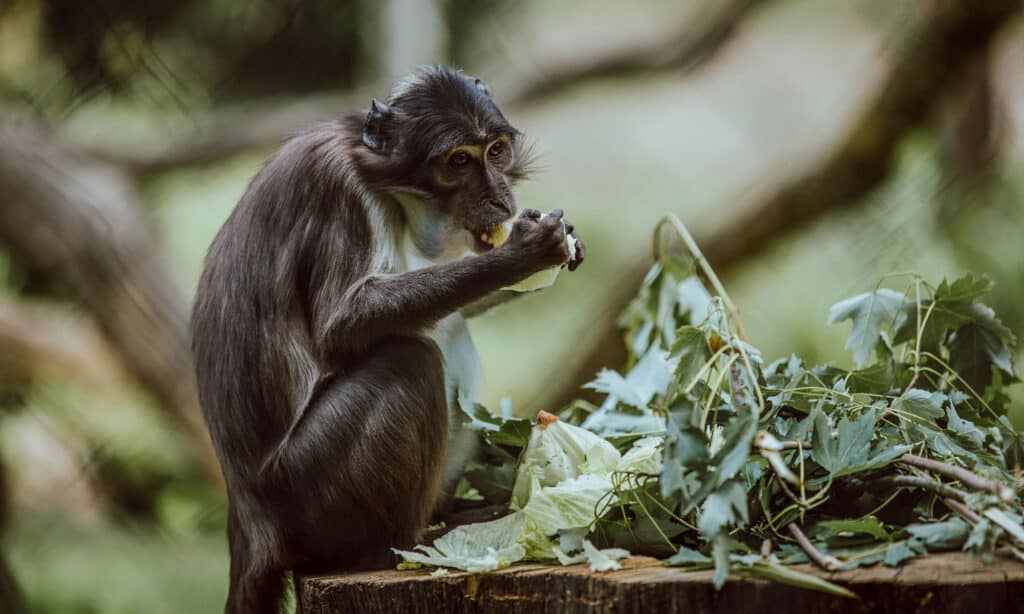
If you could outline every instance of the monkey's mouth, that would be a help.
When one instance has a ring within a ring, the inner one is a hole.
[[[481,252],[488,251],[503,244],[508,238],[513,222],[511,218],[487,230],[477,233],[473,235],[476,251]]]

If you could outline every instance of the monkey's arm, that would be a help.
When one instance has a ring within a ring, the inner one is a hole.
[[[314,337],[318,352],[323,358],[347,349],[364,348],[385,337],[392,335],[413,334],[426,328],[443,317],[526,277],[537,267],[524,266],[522,259],[503,246],[481,255],[398,274],[375,274],[366,276],[354,284],[335,305],[328,305],[320,317],[314,319]]]
[[[494,308],[504,304],[524,295],[534,293],[532,292],[521,292],[509,290],[499,290],[488,295],[461,308],[460,312],[464,317],[469,318],[475,317],[487,312]]]

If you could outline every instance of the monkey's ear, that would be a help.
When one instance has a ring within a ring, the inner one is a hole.
[[[483,80],[476,78],[474,83],[476,88],[482,92],[490,98],[491,96],[491,92],[487,84]]]
[[[363,143],[371,150],[378,153],[386,153],[391,145],[387,136],[390,121],[393,117],[393,111],[385,104],[373,99],[371,103],[371,107],[365,121],[362,137]]]

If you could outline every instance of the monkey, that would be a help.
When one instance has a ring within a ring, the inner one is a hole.
[[[448,67],[424,67],[395,84],[386,100],[313,127],[286,141],[256,175],[209,247],[192,312],[192,343],[200,404],[226,483],[228,502],[229,587],[225,613],[277,613],[283,594],[285,573],[374,568],[395,562],[389,548],[413,546],[433,513],[451,493],[477,438],[463,423],[462,409],[471,406],[480,384],[481,367],[463,313],[495,301],[503,289],[543,269],[564,264],[573,271],[584,261],[584,243],[558,209],[543,217],[536,209],[518,210],[511,188],[530,174],[530,154],[524,135],[506,120],[484,82]],[[511,224],[505,243],[487,240]],[[576,256],[570,259],[565,235],[576,241]]]

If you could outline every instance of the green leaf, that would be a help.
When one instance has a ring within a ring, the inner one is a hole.
[[[671,356],[679,361],[674,375],[678,383],[682,386],[688,385],[697,375],[706,361],[710,359],[711,352],[704,332],[692,326],[683,326],[677,330],[674,343],[671,350]]]
[[[719,534],[714,539],[712,546],[712,556],[715,567],[713,578],[713,584],[716,589],[720,589],[725,583],[728,577],[730,565],[730,545],[731,541],[727,535],[723,534]]]
[[[913,536],[922,541],[926,548],[933,550],[946,550],[962,548],[971,532],[971,526],[957,516],[945,521],[923,524],[911,524],[906,527],[907,531]]]
[[[831,473],[836,474],[852,466],[859,465],[868,459],[869,445],[874,432],[876,417],[874,411],[866,411],[854,421],[844,417],[839,421],[836,437],[833,437],[832,428],[827,416],[821,410],[816,410],[814,431],[812,437],[812,454],[816,462]]]
[[[511,496],[515,473],[511,464],[499,465],[485,465],[478,463],[471,463],[465,471],[464,476],[470,485],[490,504],[496,504],[507,503]]]
[[[887,363],[879,363],[863,369],[852,371],[846,377],[847,390],[854,393],[883,394],[893,388],[893,371]]]
[[[697,527],[706,539],[710,539],[717,535],[727,526],[741,526],[747,522],[748,516],[746,493],[739,481],[730,481],[708,496],[702,508]]]
[[[854,420],[845,417],[841,418],[834,438],[830,420],[819,407],[812,412],[814,423],[814,430],[812,434],[812,456],[816,462],[831,473],[833,478],[862,471],[878,469],[892,462],[910,449],[909,445],[896,445],[884,442],[873,448],[869,445],[875,433],[877,415],[874,409],[863,410],[861,416]]]
[[[508,419],[504,419],[501,425],[497,431],[486,431],[484,435],[488,442],[492,444],[522,448],[526,446],[529,440],[532,426],[530,420],[523,418],[512,418]]]
[[[667,566],[682,566],[698,564],[707,564],[712,562],[711,558],[695,550],[682,546],[676,554],[663,561],[663,564]]]
[[[798,571],[775,562],[767,561],[758,561],[749,566],[734,568],[735,573],[757,577],[771,581],[811,590],[815,590],[847,598],[856,598],[855,594],[847,589],[816,576]]]
[[[980,303],[973,303],[972,308],[973,321],[956,330],[953,340],[949,346],[950,358],[950,365],[979,395],[993,380],[992,367],[997,368],[1012,378],[1016,377],[1013,368],[1010,348],[1015,344],[1015,337],[998,319],[990,308]]]
[[[940,392],[930,392],[914,388],[907,391],[901,398],[896,399],[891,403],[894,409],[907,412],[922,418],[933,419],[945,416],[943,405],[947,399],[946,395]]]
[[[614,371],[604,368],[594,380],[583,386],[604,393],[638,409],[646,409],[653,396],[665,393],[675,369],[675,361],[663,350],[652,348],[636,364],[625,377]]]
[[[951,284],[943,280],[932,298],[921,301],[920,315],[924,325],[921,331],[921,344],[923,349],[934,351],[944,342],[949,332],[953,331],[972,320],[972,304],[990,290],[991,282],[985,277],[976,278],[969,274],[956,280]],[[894,344],[915,341],[918,327],[916,306],[912,303],[907,310],[915,315],[895,334]]]
[[[917,540],[911,539],[905,541],[896,543],[886,550],[882,560],[885,565],[893,567],[897,566],[904,561],[925,553],[923,546]]]
[[[819,533],[819,538],[827,539],[829,537],[842,533],[866,534],[881,540],[890,541],[891,537],[884,527],[876,517],[872,516],[866,516],[858,519],[842,520],[831,520],[819,522],[817,526],[829,529],[829,532]]]
[[[722,434],[724,443],[709,462],[716,468],[716,486],[724,483],[735,475],[746,463],[750,455],[751,444],[758,430],[757,422],[749,416],[736,416],[724,428]]]
[[[858,295],[835,304],[830,308],[828,321],[830,325],[849,319],[853,324],[845,349],[852,351],[855,363],[861,367],[868,359],[872,351],[879,342],[882,331],[887,328],[897,327],[905,321],[907,306],[913,304],[902,294],[887,288],[881,288],[875,291]]]

